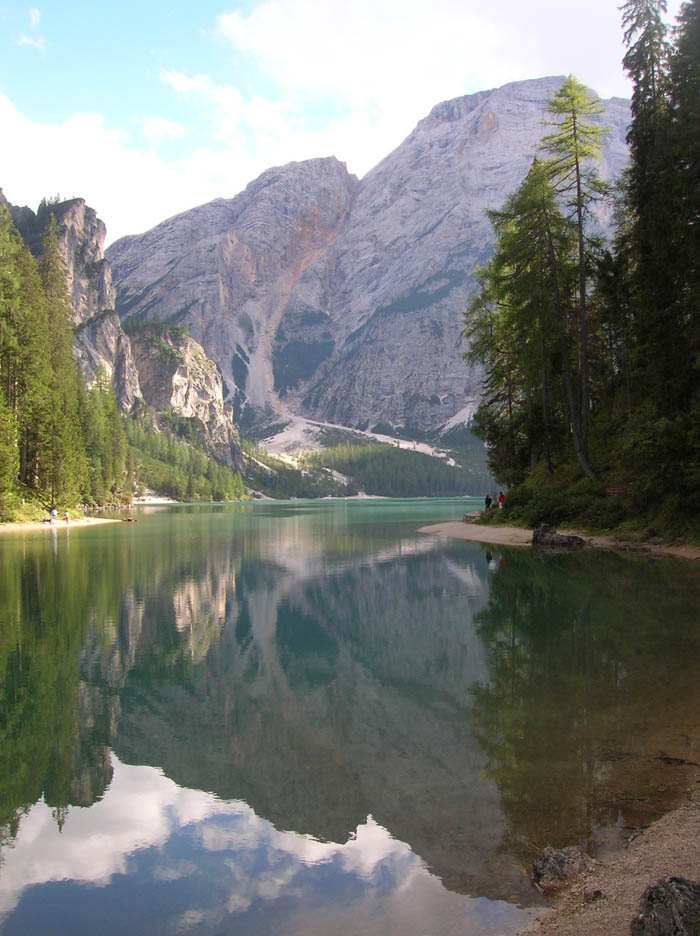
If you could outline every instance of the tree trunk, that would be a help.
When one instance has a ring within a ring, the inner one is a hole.
[[[565,333],[565,318],[562,304],[556,265],[556,259],[548,215],[545,209],[544,214],[548,243],[551,275],[553,284],[560,350],[564,372],[568,407],[570,415],[572,435],[575,453],[582,469],[588,477],[595,478],[595,474],[588,460],[586,449],[580,431],[579,410],[575,396]]]

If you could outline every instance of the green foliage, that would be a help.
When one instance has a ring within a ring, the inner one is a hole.
[[[11,489],[18,467],[17,427],[14,415],[0,393],[0,518],[3,514],[4,501]]]
[[[465,333],[471,343],[469,357],[485,366],[485,394],[473,428],[487,442],[490,468],[500,480],[514,486],[497,521],[568,523],[600,528],[653,526],[669,535],[700,537],[700,385],[700,196],[700,4],[684,3],[673,42],[668,43],[661,16],[664,0],[627,0],[622,9],[628,51],[624,62],[635,84],[629,137],[632,161],[616,206],[618,231],[612,249],[602,252],[586,233],[585,221],[592,202],[604,192],[591,168],[603,130],[587,118],[600,112],[600,105],[570,76],[549,104],[556,130],[543,139],[550,158],[543,167],[556,201],[534,171],[500,211],[491,215],[497,237],[495,254],[480,276],[480,291],[467,314]]]
[[[250,441],[243,441],[242,445],[246,458],[245,478],[251,488],[270,497],[282,499],[297,498],[312,498],[330,496],[348,496],[357,493],[356,489],[334,478],[329,471],[306,465],[302,468],[295,468],[288,463],[271,455],[263,448]]]
[[[246,496],[240,474],[208,457],[201,449],[201,425],[196,421],[168,419],[163,433],[145,418],[129,424],[129,438],[108,375],[98,371],[93,387],[87,389],[73,357],[72,313],[55,217],[46,204],[43,210],[47,224],[38,266],[13,226],[6,208],[0,205],[0,511],[4,520],[56,505],[117,505],[131,501],[134,483],[148,486],[181,500],[233,500]],[[171,343],[186,339],[187,329],[171,324],[135,322],[131,328],[147,336],[162,353],[175,354]]]
[[[128,455],[128,445],[123,416],[119,412],[113,388],[105,373],[98,370],[95,384],[84,396],[81,411],[82,431],[87,459],[86,481],[83,490],[83,502],[95,505],[117,504],[132,500],[132,475]]]
[[[138,486],[144,486],[179,501],[228,501],[245,499],[246,489],[240,473],[211,457],[201,447],[182,439],[168,426],[156,431],[152,420],[145,416],[136,416],[126,422],[126,432],[130,447],[130,455]]]
[[[48,483],[51,507],[60,502],[75,503],[84,482],[86,470],[85,452],[82,444],[79,414],[79,398],[84,386],[73,352],[72,310],[67,288],[67,273],[58,243],[56,219],[52,212],[42,243],[42,254],[39,265],[45,296],[50,338],[49,355],[52,371],[51,394],[48,412],[49,424],[48,447]]]
[[[430,496],[458,496],[469,494],[484,487],[484,478],[468,468],[462,468],[432,456],[386,444],[371,442],[367,444],[344,443],[304,456],[303,466],[332,468],[349,478],[353,487],[371,495],[399,497]]]
[[[473,299],[465,319],[464,335],[471,343],[466,358],[485,367],[484,397],[472,428],[489,445],[489,467],[496,477],[509,485],[521,481],[533,463],[542,456],[550,468],[555,442],[566,433],[565,417],[577,412],[572,397],[572,327],[568,310],[572,308],[575,270],[571,257],[575,236],[573,227],[561,214],[545,166],[536,159],[523,183],[499,212],[489,212],[497,239],[494,255],[488,265],[477,273],[481,290]]]
[[[186,341],[190,334],[188,326],[170,322],[164,322],[159,319],[149,319],[132,316],[123,322],[123,328],[128,335],[138,338],[147,345],[156,349],[166,366],[172,366],[181,363],[182,357],[176,346]]]

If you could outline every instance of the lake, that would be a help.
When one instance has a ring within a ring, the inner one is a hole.
[[[524,870],[545,846],[579,843],[602,855],[683,797],[687,761],[700,761],[700,620],[700,570],[690,562],[624,557],[600,551],[541,558],[528,549],[493,548],[420,534],[420,525],[459,517],[482,502],[463,498],[446,500],[329,500],[140,508],[131,514],[138,522],[69,529],[61,527],[0,537],[0,933],[4,934],[217,934],[479,936],[515,933],[544,909]]]

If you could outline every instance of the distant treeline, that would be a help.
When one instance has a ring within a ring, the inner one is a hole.
[[[305,456],[302,463],[304,467],[323,467],[333,469],[348,477],[353,494],[360,490],[367,494],[397,497],[432,496],[458,496],[478,492],[474,486],[477,482],[469,471],[440,459],[420,452],[404,449],[390,444],[374,443],[359,445],[350,443],[337,445]]]
[[[492,474],[512,488],[503,513],[526,522],[580,520],[607,527],[630,521],[671,532],[700,535],[700,118],[700,1],[683,2],[674,31],[664,26],[665,0],[628,0],[622,5],[626,69],[633,83],[629,166],[619,187],[612,192],[594,173],[604,131],[603,106],[571,75],[547,106],[549,130],[525,180],[500,210],[489,213],[497,239],[492,259],[480,273],[480,290],[467,313],[464,334],[470,341],[469,359],[485,366],[484,398],[473,428],[487,443]],[[593,235],[592,211],[606,199],[612,199],[617,227],[612,245]]]

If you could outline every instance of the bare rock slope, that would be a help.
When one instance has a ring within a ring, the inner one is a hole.
[[[170,219],[145,234],[118,241],[107,250],[118,289],[117,307],[123,319],[134,315],[185,324],[220,368],[228,390],[239,405],[250,403],[354,427],[369,428],[382,424],[427,430],[470,418],[479,398],[480,374],[464,366],[460,333],[464,311],[474,287],[474,267],[488,258],[493,240],[485,209],[500,207],[524,177],[542,136],[546,103],[563,79],[547,78],[511,84],[437,105],[396,150],[359,182],[334,158],[313,160],[267,171],[232,200],[220,199]],[[618,175],[626,160],[625,134],[630,112],[626,101],[611,99],[601,122],[610,129],[599,172],[608,180]]]

